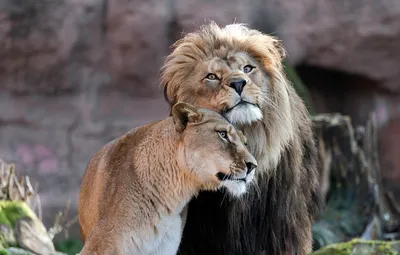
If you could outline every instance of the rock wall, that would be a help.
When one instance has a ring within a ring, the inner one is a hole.
[[[289,52],[289,61],[300,68],[300,75],[309,83],[320,112],[339,111],[350,114],[360,121],[365,120],[369,111],[377,113],[381,129],[381,166],[390,187],[400,186],[399,136],[400,122],[400,50],[400,2],[396,0],[377,1],[373,0],[334,1],[322,0],[274,0],[268,1],[254,0],[149,0],[145,1],[133,0],[3,0],[0,4],[0,154],[5,160],[16,162],[20,170],[39,182],[47,226],[51,223],[57,210],[63,209],[67,199],[72,199],[75,214],[80,180],[90,156],[106,142],[131,128],[167,116],[168,109],[158,85],[159,68],[172,43],[181,36],[181,32],[189,32],[210,19],[219,23],[244,22],[264,31],[274,33],[282,39]],[[335,99],[344,99],[347,104]]]

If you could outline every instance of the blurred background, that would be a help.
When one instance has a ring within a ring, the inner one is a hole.
[[[234,22],[247,23],[252,27],[279,37],[288,51],[287,67],[297,75],[296,79],[308,90],[307,100],[313,114],[336,112],[351,116],[354,124],[364,124],[372,112],[377,116],[379,160],[384,186],[392,192],[400,203],[400,0],[394,0],[226,0],[0,0],[0,158],[15,164],[19,173],[29,175],[33,183],[38,182],[45,226],[51,226],[57,212],[64,209],[67,201],[71,200],[71,217],[77,214],[77,204],[80,181],[90,157],[107,142],[132,128],[167,116],[168,108],[159,85],[159,70],[172,44],[185,33],[193,31],[210,19],[222,25]],[[70,228],[73,235],[78,235],[78,224]]]

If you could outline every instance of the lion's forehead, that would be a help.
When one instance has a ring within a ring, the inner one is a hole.
[[[225,60],[219,57],[214,57],[208,61],[206,61],[206,64],[208,68],[208,72],[227,72],[231,70],[231,68]]]
[[[232,51],[225,54],[221,55],[214,56],[206,61],[207,62],[209,71],[229,72],[236,69],[240,68],[240,66],[247,64],[253,64],[257,63],[255,61],[248,53],[239,51]]]

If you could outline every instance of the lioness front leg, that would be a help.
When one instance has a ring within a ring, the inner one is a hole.
[[[87,239],[83,248],[79,255],[124,255],[123,249],[124,249],[122,242],[118,241],[119,234],[112,231],[107,231],[106,229],[96,226],[91,235]]]
[[[120,249],[120,248],[115,246],[113,247],[103,248],[102,246],[101,248],[97,247],[94,248],[89,246],[89,247],[86,246],[86,244],[81,252],[82,253],[76,254],[79,255],[123,255],[123,253]]]

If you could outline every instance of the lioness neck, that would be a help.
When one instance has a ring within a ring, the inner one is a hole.
[[[179,135],[175,130],[172,120],[169,118],[164,121],[157,123],[154,128],[159,130],[154,134],[149,135],[145,142],[140,148],[140,150],[146,150],[144,154],[147,158],[145,163],[145,167],[137,167],[142,189],[144,194],[143,199],[154,202],[158,201],[154,206],[158,215],[168,215],[179,214],[191,198],[198,192],[199,186],[196,177],[190,175],[190,171],[185,171],[185,166],[182,161],[178,162],[179,153]],[[148,151],[148,148],[160,148],[164,148],[159,150]],[[149,143],[155,145],[149,147]]]

